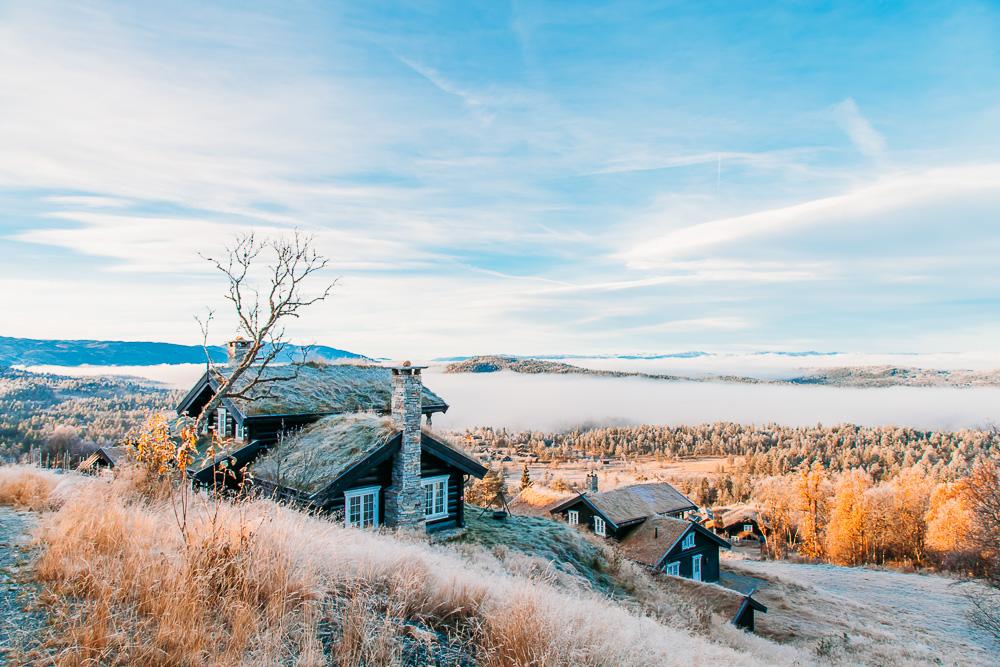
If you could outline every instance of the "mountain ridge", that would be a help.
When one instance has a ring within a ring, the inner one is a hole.
[[[76,340],[19,338],[0,336],[0,364],[29,366],[44,365],[73,366],[89,365],[108,366],[146,366],[169,364],[202,363],[206,360],[203,346],[146,341],[116,341],[81,339]],[[292,360],[308,349],[309,356],[332,360],[347,359],[369,359],[364,355],[327,346],[307,346],[289,345],[282,356],[282,360]],[[213,345],[208,347],[213,362],[221,362],[226,360],[225,346]]]

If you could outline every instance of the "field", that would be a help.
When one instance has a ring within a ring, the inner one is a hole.
[[[691,480],[715,476],[734,467],[735,463],[729,463],[727,457],[717,456],[702,456],[668,461],[658,460],[654,457],[644,457],[625,461],[618,459],[608,459],[607,463],[589,461],[578,461],[543,463],[527,463],[531,479],[549,484],[557,479],[580,488],[585,488],[588,472],[597,471],[600,490],[608,490],[641,482]],[[517,461],[503,463],[507,482],[514,488],[518,488],[524,463]]]

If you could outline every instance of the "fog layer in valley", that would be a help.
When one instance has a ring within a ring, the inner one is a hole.
[[[521,375],[509,372],[452,375],[428,371],[425,382],[452,405],[446,414],[434,416],[435,427],[449,429],[478,425],[502,426],[514,429],[558,430],[581,424],[691,424],[720,421],[755,423],[775,422],[792,426],[849,423],[864,425],[899,425],[930,430],[948,430],[984,426],[1000,419],[1000,388],[940,388],[904,387],[860,389],[803,385],[763,385],[728,383],[669,382],[636,378],[612,378],[565,375]]]
[[[555,430],[586,424],[691,424],[719,421],[758,423],[774,422],[790,425],[854,423],[862,425],[901,425],[923,429],[946,430],[984,426],[1000,420],[1000,388],[842,388],[834,387],[672,382],[632,378],[610,378],[575,375],[523,375],[507,372],[480,374],[444,374],[438,365],[425,371],[425,382],[451,404],[447,414],[434,416],[435,428],[456,429],[483,424],[514,429]],[[133,367],[33,367],[32,371],[74,375],[131,375],[154,380],[178,389],[188,389],[205,369],[200,364]]]

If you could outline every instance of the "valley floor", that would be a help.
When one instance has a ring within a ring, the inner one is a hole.
[[[820,564],[799,564],[781,561],[725,560],[723,566],[728,572],[723,584],[745,590],[752,587],[760,589],[755,597],[768,606],[768,613],[758,616],[757,630],[761,635],[783,642],[815,646],[817,638],[823,638],[818,651],[850,661],[851,656],[880,656],[887,664],[918,663],[977,665],[994,665],[1000,663],[1000,643],[971,623],[969,615],[972,606],[966,596],[980,585],[935,575],[906,573]]]

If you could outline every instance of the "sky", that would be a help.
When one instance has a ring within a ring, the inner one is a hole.
[[[198,254],[216,254],[241,231],[279,237],[300,228],[332,262],[326,280],[339,279],[332,297],[289,325],[291,338],[392,358],[492,353],[551,354],[669,353],[687,350],[996,351],[1000,322],[1000,7],[992,2],[501,2],[50,3],[0,2],[0,336],[201,342],[194,316],[216,309],[215,336],[222,341],[234,332],[221,297],[226,286]]]

